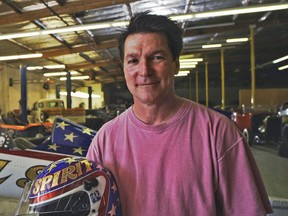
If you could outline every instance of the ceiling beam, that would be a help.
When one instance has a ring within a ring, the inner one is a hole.
[[[83,1],[78,0],[80,1],[75,1],[66,3],[64,7],[57,5],[51,7],[58,15],[67,14],[73,14],[79,12],[100,8],[106,7],[119,4],[126,4],[137,1],[138,0],[115,0],[111,1],[103,0],[96,0],[98,1],[92,0],[87,0]],[[5,14],[0,16],[0,25],[5,25],[17,23],[25,21],[30,21],[39,19],[51,16],[51,11],[46,8],[37,10],[34,11],[24,12],[21,14],[14,13],[9,15]]]
[[[93,43],[77,45],[78,46],[73,46],[71,49],[65,48],[50,49],[43,52],[43,58],[48,58],[65,55],[70,54],[78,53],[80,52],[95,51],[110,48],[117,46],[117,41],[115,40],[108,40],[110,41],[105,41],[98,45]],[[41,52],[40,50],[39,52]]]
[[[106,61],[100,61],[94,64],[88,63],[79,64],[67,65],[66,69],[69,70],[74,70],[87,69],[91,68],[100,67],[109,66],[115,64],[113,65],[117,64],[120,65],[120,60],[110,60]]]

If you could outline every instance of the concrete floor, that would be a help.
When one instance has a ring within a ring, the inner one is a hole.
[[[274,198],[278,200],[285,199],[285,204],[287,207],[288,193],[288,188],[287,183],[288,185],[288,158],[279,157],[277,151],[277,146],[272,144],[268,145],[265,145],[255,145],[251,147],[254,156],[256,160],[266,188],[269,197]],[[17,206],[17,200],[12,200],[8,199],[0,198],[0,216],[12,216]],[[281,213],[276,215],[283,216],[288,214],[285,213]],[[277,214],[271,214],[274,216]]]
[[[283,198],[288,199],[288,158],[278,156],[277,145],[269,144],[271,145],[255,145],[251,147],[254,156],[263,179],[267,192],[269,197]]]

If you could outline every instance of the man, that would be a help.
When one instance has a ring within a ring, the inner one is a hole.
[[[178,73],[179,67],[179,57],[183,46],[181,29],[173,22],[164,16],[153,15],[143,11],[133,16],[127,29],[123,31],[119,39],[119,49],[127,85],[133,96],[134,104],[123,113],[103,126],[93,140],[86,158],[101,163],[114,174],[119,189],[123,216],[162,216],[166,215],[181,216],[195,215],[199,216],[228,215],[241,215],[246,216],[265,215],[272,210],[257,167],[249,148],[239,131],[229,119],[203,106],[175,95],[174,86],[174,75]]]

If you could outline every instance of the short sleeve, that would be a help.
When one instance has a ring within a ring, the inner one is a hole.
[[[249,145],[245,142],[244,138],[241,138],[224,153],[222,157],[218,159],[219,177],[219,185],[216,194],[218,202],[217,204],[220,210],[220,215],[225,215],[229,216],[238,215],[265,215],[268,213],[272,213],[272,209],[261,177],[254,158],[250,149]]]

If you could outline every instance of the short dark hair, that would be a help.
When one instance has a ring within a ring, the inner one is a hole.
[[[124,58],[124,44],[127,37],[132,34],[139,33],[164,33],[166,36],[168,41],[168,45],[171,51],[174,60],[179,57],[182,51],[183,45],[182,30],[177,24],[177,23],[171,20],[167,17],[162,15],[158,15],[150,14],[150,11],[145,11],[143,12],[139,12],[134,14],[131,19],[128,26],[122,30],[118,38],[118,48],[121,61],[123,62]]]

